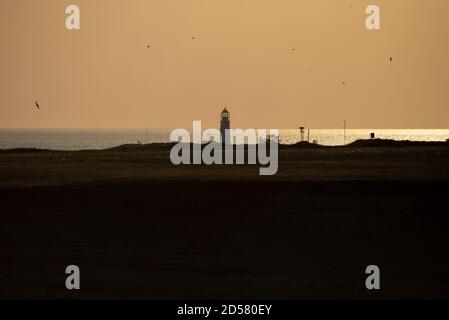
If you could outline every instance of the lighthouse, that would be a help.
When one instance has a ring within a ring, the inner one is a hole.
[[[225,107],[223,111],[221,113],[220,120],[220,124],[221,142],[224,143],[229,144],[230,142],[230,135],[229,131],[225,131],[230,129],[230,114],[226,107]]]

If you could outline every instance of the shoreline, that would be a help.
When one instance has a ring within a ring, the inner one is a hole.
[[[172,165],[170,158],[170,150],[173,144],[125,145],[104,150],[63,151],[24,149],[0,151],[0,188],[6,188],[15,186],[64,185],[86,183],[132,181],[211,181],[216,180],[237,181],[282,181],[286,182],[329,181],[449,181],[449,143],[408,143],[377,140],[368,140],[341,147],[322,147],[305,142],[287,146],[280,146],[278,154],[278,171],[276,175],[263,177],[259,175],[260,164],[252,165],[247,164],[239,165]]]
[[[345,145],[322,145],[317,143],[313,143],[305,141],[291,144],[286,144],[278,143],[279,149],[310,148],[349,148],[372,147],[382,147],[386,148],[391,147],[445,147],[449,146],[449,139],[446,141],[422,141],[402,140],[380,139],[360,139]],[[124,144],[108,148],[100,149],[61,150],[56,149],[36,148],[31,148],[27,147],[21,148],[0,149],[0,153],[16,152],[20,153],[33,152],[82,152],[105,151],[118,150],[123,149],[140,151],[148,149],[159,149],[170,148],[177,144],[176,142],[159,142],[157,143]],[[202,148],[209,143],[201,143]],[[187,143],[193,147],[194,143]],[[247,148],[249,144],[245,144],[244,147]],[[234,149],[237,145],[233,144]]]

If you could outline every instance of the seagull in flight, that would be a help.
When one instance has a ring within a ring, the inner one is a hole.
[[[390,57],[390,62],[392,62],[393,58],[394,57]]]
[[[35,104],[38,110],[39,108],[40,110],[40,106],[38,102],[36,100]]]

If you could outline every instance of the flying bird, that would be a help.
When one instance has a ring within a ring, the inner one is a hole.
[[[38,110],[39,108],[40,110],[40,106],[36,100],[35,104]]]
[[[343,85],[346,85],[346,82],[342,82]]]
[[[192,40],[195,40],[195,37],[192,37]]]
[[[392,62],[393,58],[394,57],[390,57],[390,62]]]

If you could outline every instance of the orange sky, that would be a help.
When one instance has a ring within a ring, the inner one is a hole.
[[[226,105],[230,108],[233,127],[274,128],[295,128],[301,125],[312,128],[339,128],[345,118],[351,128],[449,128],[449,0],[439,0],[167,0],[0,0],[0,127],[64,128],[129,127],[191,127],[193,120],[204,120],[204,126],[217,127],[220,110]],[[365,27],[365,6],[376,3],[381,9],[382,31],[368,31]],[[65,30],[65,7],[70,4],[78,4],[81,10],[81,31]],[[34,105],[36,98],[42,106],[38,111]]]

